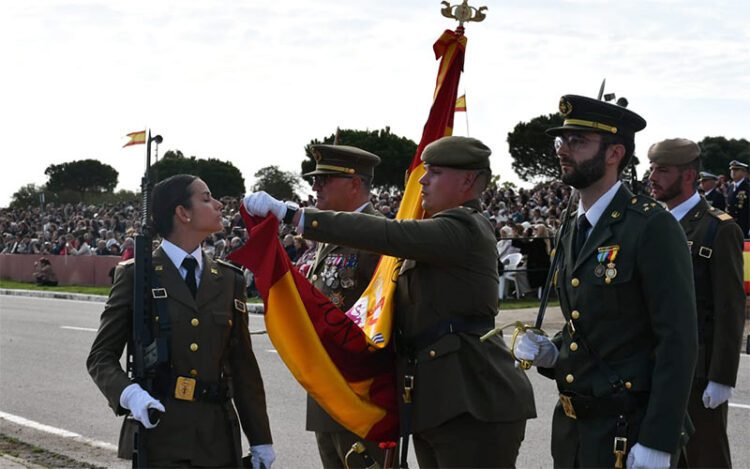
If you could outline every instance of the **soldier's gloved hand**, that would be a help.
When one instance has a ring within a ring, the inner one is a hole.
[[[243,203],[247,212],[253,216],[260,216],[264,217],[268,215],[268,213],[273,213],[280,222],[285,217],[287,210],[287,205],[283,202],[276,199],[263,191],[259,191],[248,195],[243,199]]]
[[[137,383],[133,383],[125,388],[122,392],[120,398],[120,405],[124,408],[130,410],[134,419],[143,424],[146,429],[151,429],[158,425],[158,421],[153,423],[149,420],[148,413],[148,409],[152,408],[164,413],[165,409],[161,402],[155,399],[147,392],[140,387]]]
[[[636,443],[629,453],[626,465],[627,469],[669,469],[671,456],[669,453],[649,448]]]
[[[270,469],[276,457],[272,444],[264,444],[262,445],[255,445],[251,447],[252,463],[252,468],[255,469],[262,469],[260,468]]]
[[[702,396],[702,400],[705,408],[710,409],[715,409],[731,398],[733,392],[733,388],[710,380]]]
[[[557,348],[548,337],[528,329],[526,333],[517,340],[514,349],[515,356],[519,359],[531,361],[536,367],[550,368],[555,366],[559,353]]]

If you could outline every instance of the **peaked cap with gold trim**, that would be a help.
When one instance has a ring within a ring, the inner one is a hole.
[[[573,95],[565,95],[560,98],[559,109],[564,118],[563,126],[547,129],[546,133],[551,136],[558,136],[564,132],[573,130],[595,132],[621,136],[627,139],[633,139],[635,133],[646,127],[646,121],[639,115],[623,106],[583,96]]]
[[[368,177],[372,179],[374,175],[374,167],[380,164],[381,160],[377,155],[355,147],[343,145],[318,144],[312,146],[312,152],[316,161],[316,166],[315,170],[302,175],[305,177],[320,175],[358,175]]]

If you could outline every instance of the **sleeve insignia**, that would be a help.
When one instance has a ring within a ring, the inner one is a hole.
[[[239,299],[235,299],[234,301],[234,305],[237,310],[243,313],[247,313],[247,308],[245,303]]]

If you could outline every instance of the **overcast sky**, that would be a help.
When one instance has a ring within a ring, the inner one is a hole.
[[[336,127],[374,130],[390,125],[392,132],[418,141],[431,104],[437,66],[431,46],[444,30],[458,24],[441,16],[439,0],[283,0],[267,2],[240,0],[104,0],[75,1],[27,0],[5,3],[0,18],[0,127],[2,134],[2,168],[0,172],[0,206],[7,206],[14,191],[28,183],[44,184],[47,165],[94,157],[119,171],[119,188],[137,190],[144,167],[144,145],[122,149],[125,134],[148,126],[165,137],[159,152],[177,148],[188,156],[229,160],[242,171],[249,190],[256,170],[272,164],[298,173],[307,141],[332,134]],[[699,140],[708,135],[750,139],[750,5],[749,1],[639,0],[490,0],[472,5],[488,7],[486,21],[467,25],[467,58],[460,88],[467,93],[469,132],[493,148],[492,168],[504,180],[515,181],[505,137],[517,122],[556,111],[559,96],[570,93],[594,96],[603,77],[607,78],[607,91],[629,98],[630,108],[645,117],[649,126],[636,137],[637,153],[644,155],[649,145],[663,138],[684,137]],[[467,135],[464,114],[456,115],[455,135]]]

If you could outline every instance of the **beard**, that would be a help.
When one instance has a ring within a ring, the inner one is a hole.
[[[681,178],[677,178],[671,185],[665,188],[662,188],[662,192],[657,198],[654,193],[654,198],[661,202],[667,202],[676,198],[681,195],[682,191],[681,184]],[[653,182],[652,184],[652,194],[653,192]]]
[[[567,173],[563,173],[561,180],[566,184],[580,190],[586,188],[603,177],[605,173],[605,164],[606,146],[600,145],[599,150],[595,156],[588,160],[578,163],[571,160],[566,160],[565,163],[571,165],[571,170]]]

